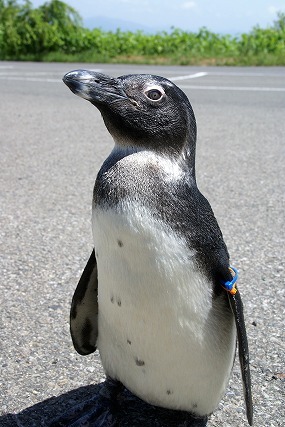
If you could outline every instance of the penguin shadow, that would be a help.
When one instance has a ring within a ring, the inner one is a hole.
[[[140,427],[143,425],[145,427],[205,427],[207,424],[207,419],[196,418],[187,412],[171,410],[158,407],[148,404],[135,396],[125,388],[121,391],[114,403],[102,393],[106,382],[96,385],[88,385],[68,392],[57,397],[53,397],[27,408],[17,414],[7,414],[0,416],[0,427],[66,427],[71,426],[77,427],[82,426],[87,427]]]
[[[63,416],[71,412],[73,408],[78,406],[83,401],[90,398],[94,395],[98,394],[100,385],[90,385],[78,388],[58,396],[54,396],[25,409],[18,413],[12,414],[10,413],[0,416],[0,427],[50,427],[54,421],[58,420]]]

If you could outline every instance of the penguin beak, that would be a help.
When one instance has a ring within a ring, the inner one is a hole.
[[[63,81],[73,93],[91,102],[95,105],[100,104],[109,104],[116,101],[128,98],[122,87],[121,81],[115,78],[110,77],[101,73],[87,70],[75,70],[68,73],[63,77]]]

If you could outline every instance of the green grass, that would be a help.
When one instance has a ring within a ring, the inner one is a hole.
[[[175,55],[171,56],[151,55],[118,55],[110,57],[111,56],[99,54],[93,51],[87,51],[79,53],[69,54],[61,52],[53,52],[42,54],[32,55],[34,54],[19,55],[17,58],[13,57],[8,59],[13,60],[25,61],[48,62],[104,63],[146,64],[153,65],[180,65],[185,66],[189,65],[206,66],[285,66],[285,59],[284,55],[264,54],[249,55],[237,57],[229,56],[197,56],[181,56]]]

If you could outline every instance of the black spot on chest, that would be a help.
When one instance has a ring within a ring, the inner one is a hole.
[[[135,362],[137,366],[141,367],[145,365],[145,362],[142,360],[138,358],[135,358]]]

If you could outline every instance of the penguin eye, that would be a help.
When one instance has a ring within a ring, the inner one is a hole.
[[[154,101],[157,101],[161,99],[163,95],[163,93],[157,89],[152,89],[148,91],[147,90],[146,94],[148,98]]]

